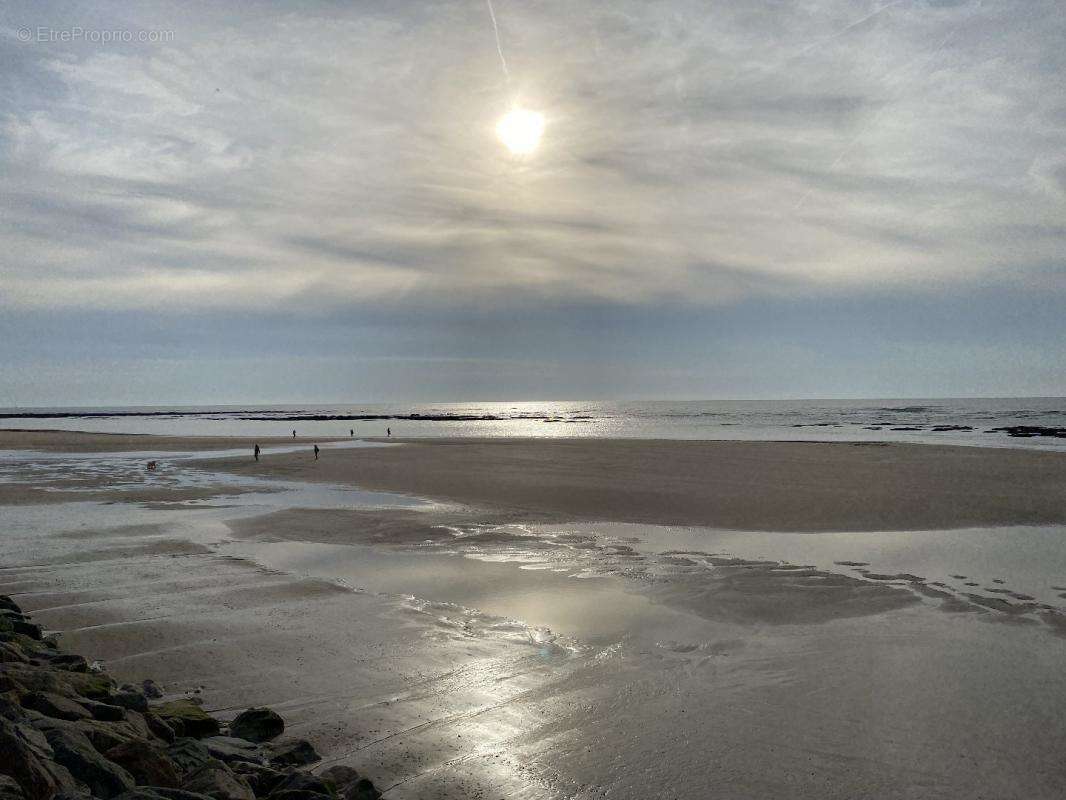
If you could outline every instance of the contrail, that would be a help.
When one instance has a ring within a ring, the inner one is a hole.
[[[510,79],[509,71],[507,65],[502,48],[498,26],[492,2],[492,0],[486,0],[494,30],[496,44],[503,72],[508,83]]]

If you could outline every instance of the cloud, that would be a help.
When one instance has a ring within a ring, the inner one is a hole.
[[[1055,1],[821,3],[497,3],[496,10],[512,82],[503,81],[488,13],[477,3],[327,5],[311,11],[231,9],[194,12],[183,5],[102,6],[84,23],[63,7],[35,4],[12,13],[0,40],[4,67],[0,185],[7,202],[0,224],[0,307],[125,309],[358,308],[372,302],[409,307],[593,303],[722,307],[750,297],[990,284],[1009,270],[1016,281],[1046,286],[1046,269],[1066,253],[1066,182],[1061,153],[1066,152],[1063,17]],[[527,161],[512,160],[493,138],[494,122],[516,97],[548,116],[543,148]],[[172,40],[157,44],[18,42],[16,28],[42,25],[173,30]]]

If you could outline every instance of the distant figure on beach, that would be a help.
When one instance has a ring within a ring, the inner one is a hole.
[[[149,461],[147,464],[147,471],[154,471],[156,470],[157,462],[155,461]]]
[[[391,427],[389,428],[387,428],[387,437],[391,437]]]
[[[354,429],[350,429],[350,437],[354,437]]]
[[[296,438],[296,432],[295,428],[292,432],[293,439],[294,438]]]
[[[319,449],[318,444],[314,445],[314,454],[315,460],[318,460],[319,456]]]
[[[255,461],[259,461],[260,451],[260,446],[257,444],[255,444],[254,449],[254,457]]]

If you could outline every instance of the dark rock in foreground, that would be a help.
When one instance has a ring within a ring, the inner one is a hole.
[[[230,724],[230,731],[233,736],[255,742],[265,742],[280,736],[284,730],[284,721],[277,713],[268,708],[250,708],[237,716]]]
[[[236,717],[224,737],[222,723],[204,711],[198,700],[185,699],[148,703],[163,698],[162,690],[148,679],[139,688],[126,684],[119,691],[110,676],[92,669],[84,657],[60,652],[54,640],[26,618],[12,598],[0,595],[0,800],[257,800],[375,800],[380,796],[372,783],[351,767],[333,766],[317,776],[301,769],[320,760],[311,742],[294,738],[277,738],[284,732],[284,720],[269,708],[251,708]]]

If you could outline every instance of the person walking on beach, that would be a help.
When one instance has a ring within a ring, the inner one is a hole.
[[[296,431],[297,430],[293,429],[292,434],[293,438],[296,438]]]
[[[387,437],[391,437],[391,427],[388,427],[387,430]]]
[[[258,462],[260,454],[260,446],[257,444],[255,444],[254,449],[254,459]]]
[[[314,456],[315,460],[318,460],[319,456],[319,449],[318,444],[314,445]]]
[[[354,439],[354,429],[350,429],[350,437],[353,437]]]

